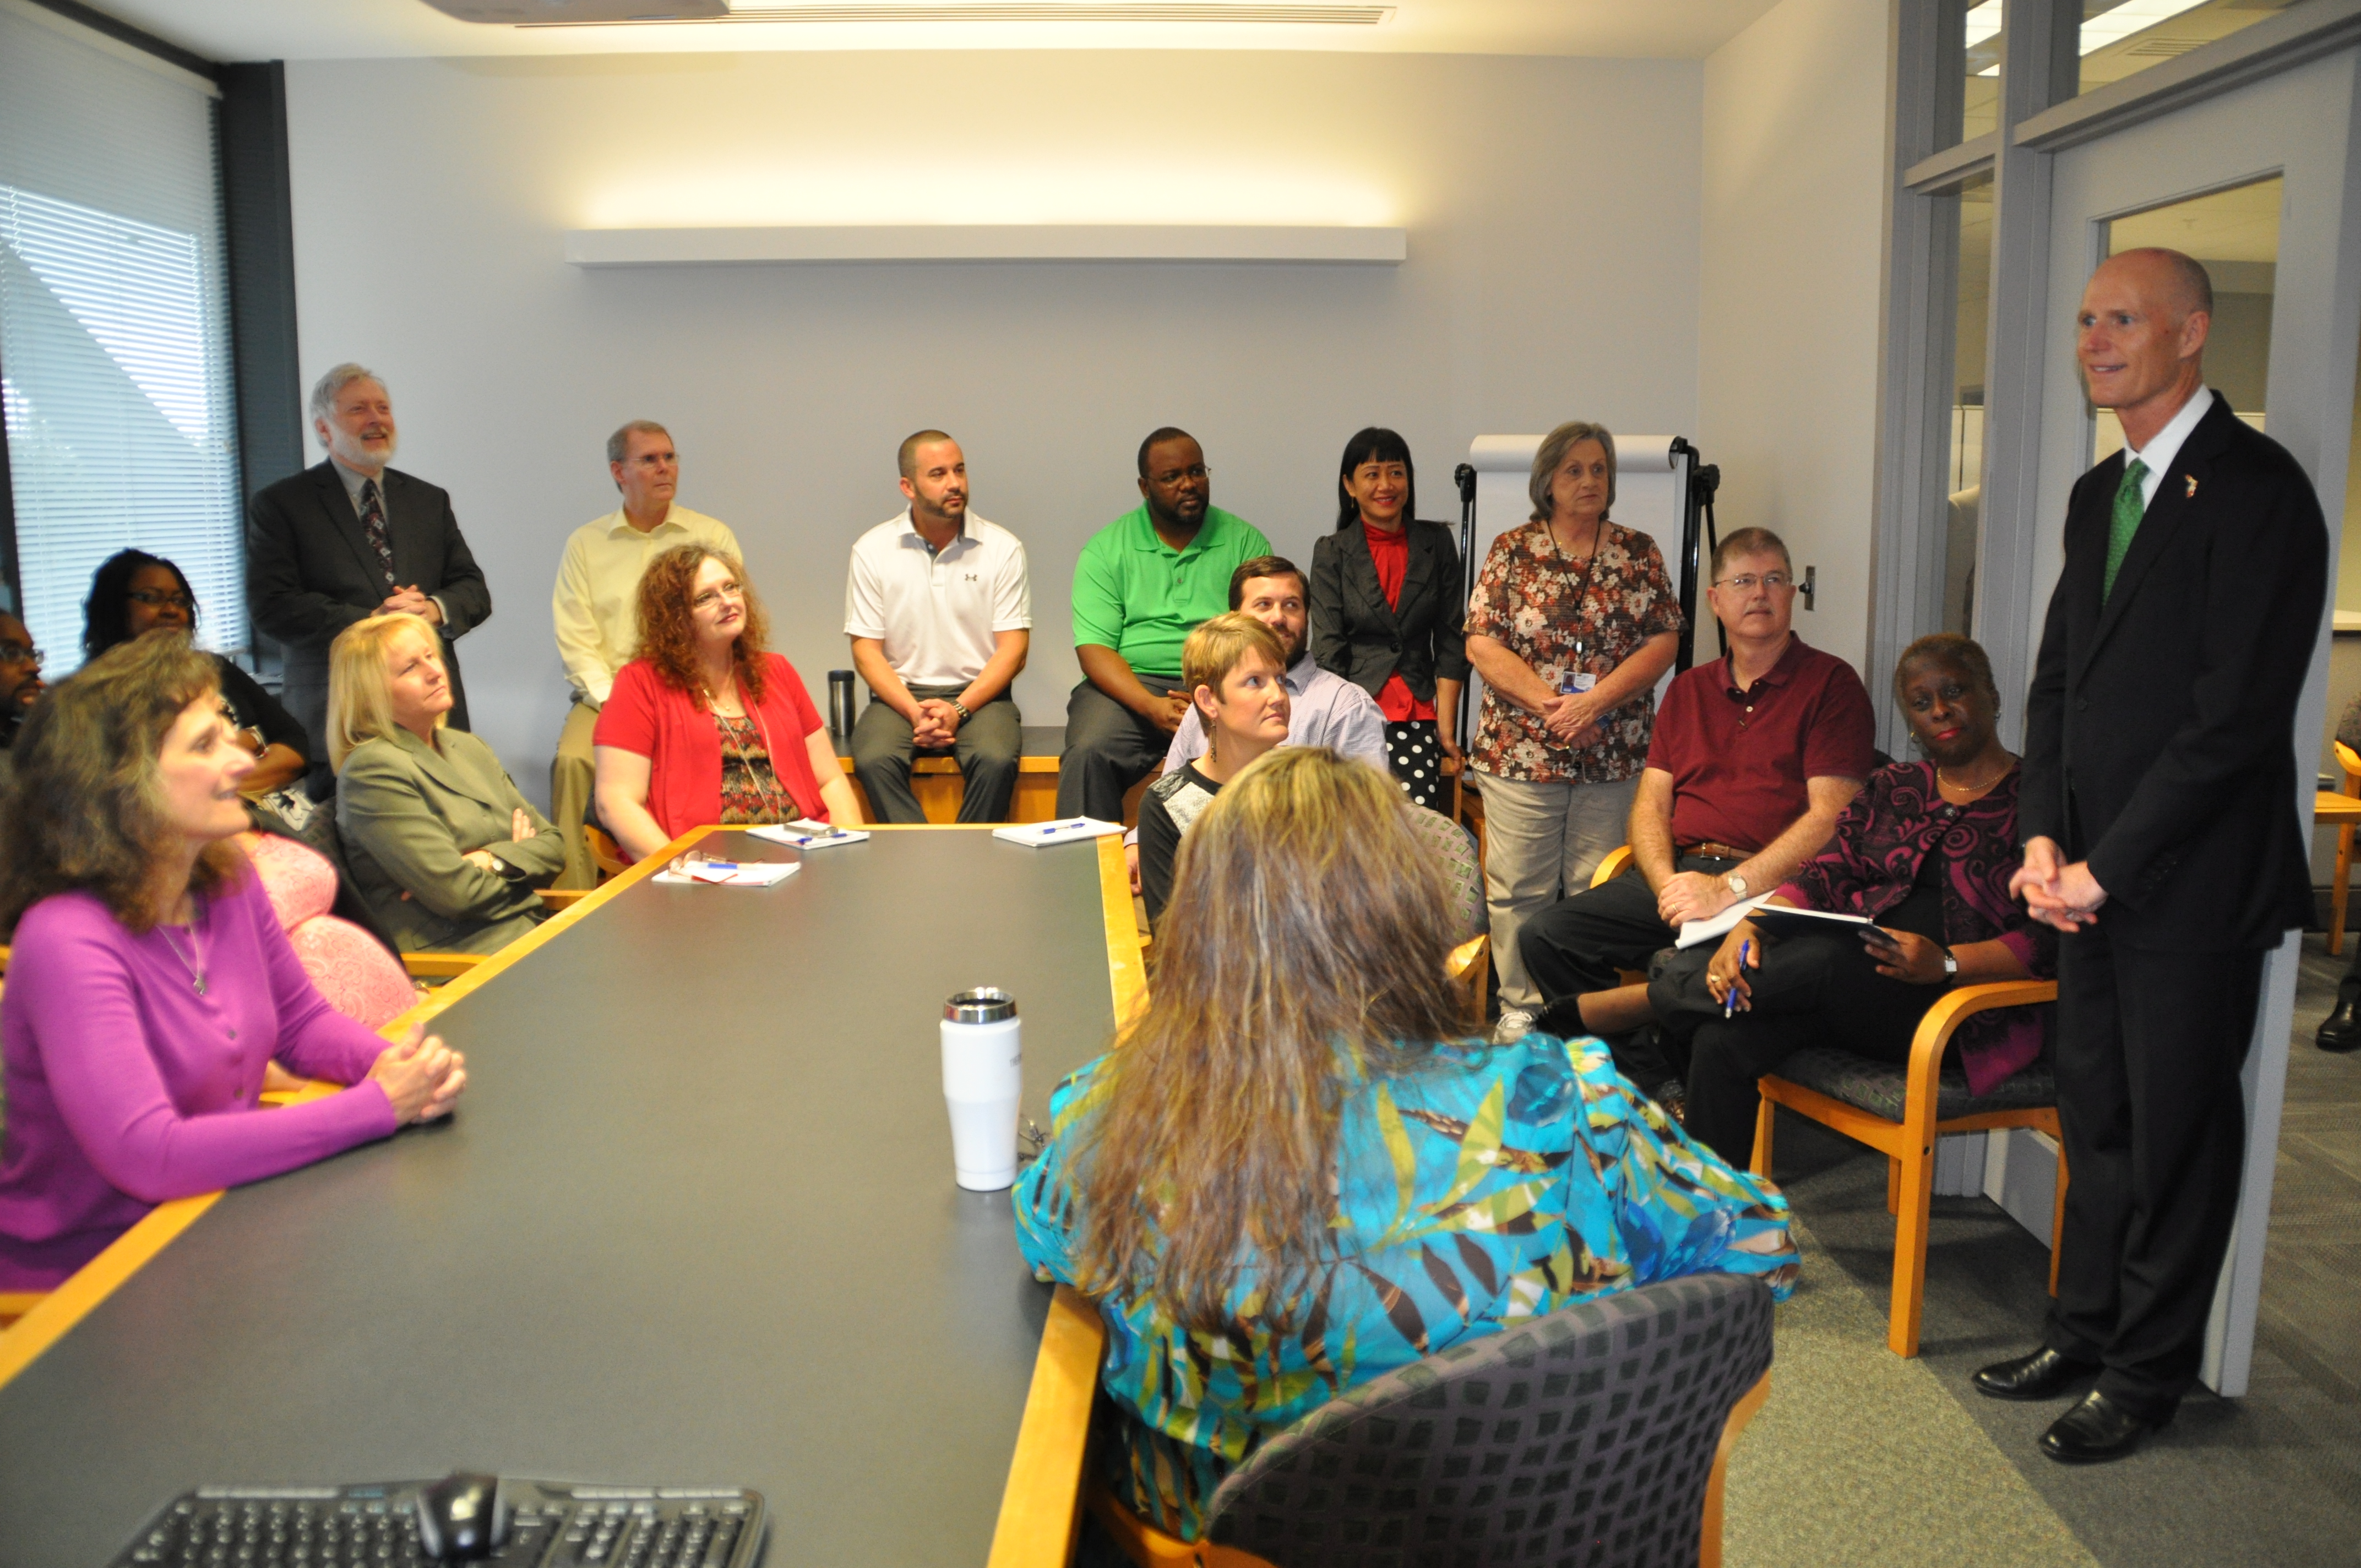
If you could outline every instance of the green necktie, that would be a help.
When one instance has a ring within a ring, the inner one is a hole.
[[[2103,606],[2109,596],[2145,510],[2141,483],[2149,469],[2136,457],[2128,463],[2114,500],[2102,595]]]

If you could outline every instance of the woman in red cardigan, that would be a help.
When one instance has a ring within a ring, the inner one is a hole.
[[[684,544],[652,560],[638,588],[638,655],[620,672],[594,730],[598,818],[633,861],[643,859],[688,829],[704,825],[777,823],[805,818],[859,825],[864,817],[800,675],[783,656],[764,652],[765,620],[737,561],[700,544]]]

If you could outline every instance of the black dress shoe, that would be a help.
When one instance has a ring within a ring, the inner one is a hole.
[[[1991,1398],[2026,1401],[2056,1398],[2070,1391],[2076,1385],[2095,1376],[2099,1366],[2073,1360],[2048,1346],[2028,1355],[1986,1366],[1974,1374],[1971,1381],[1977,1391]]]
[[[2315,1037],[2317,1047],[2329,1052],[2345,1053],[2361,1049],[2361,997],[2347,996],[2340,991],[2339,1002],[2318,1028]]]
[[[2170,1416],[2154,1421],[2134,1414],[2095,1389],[2048,1428],[2037,1444],[2046,1457],[2063,1464],[2094,1464],[2113,1461],[2131,1454],[2146,1436],[2169,1423]]]

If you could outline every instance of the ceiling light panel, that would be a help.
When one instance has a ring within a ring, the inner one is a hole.
[[[681,5],[676,15],[661,15],[665,0],[428,0],[452,14],[495,9],[541,14],[497,17],[521,27],[642,26],[700,23],[836,25],[919,24],[1091,24],[1378,27],[1392,18],[1396,7],[1382,5],[1276,3],[1268,0],[733,0],[727,14],[703,14],[711,0]],[[586,15],[568,14],[578,3]]]

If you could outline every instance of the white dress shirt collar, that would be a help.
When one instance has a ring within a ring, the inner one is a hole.
[[[2202,385],[2142,449],[2125,449],[2125,466],[2135,459],[2146,465],[2147,471],[2141,479],[2143,509],[2152,501],[2164,477],[2190,434],[2210,409],[2215,398],[2209,389]]]

